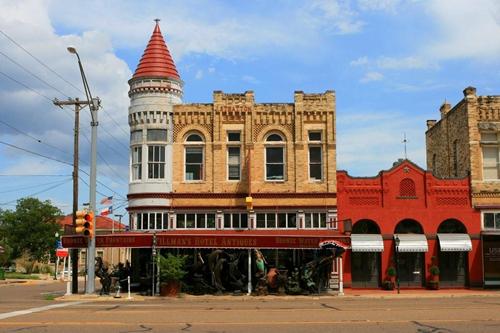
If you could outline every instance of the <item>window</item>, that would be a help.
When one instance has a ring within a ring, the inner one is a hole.
[[[485,132],[481,134],[481,142],[483,158],[482,160],[483,164],[483,180],[495,180],[500,179],[499,170],[500,163],[499,158],[499,149],[497,133]]]
[[[168,229],[168,213],[137,213],[136,219],[138,224],[136,226],[137,230],[163,230]]]
[[[228,142],[241,142],[241,133],[239,132],[229,132],[227,133],[228,137]]]
[[[211,213],[199,213],[195,214],[189,213],[178,213],[177,216],[177,220],[176,227],[180,229],[215,229],[215,214]]]
[[[277,228],[281,229],[292,228],[296,228],[297,224],[296,213],[257,213],[257,228]]]
[[[276,134],[272,134],[267,137],[266,144],[266,161],[265,159],[266,167],[266,180],[271,181],[281,181],[285,179],[284,145],[284,140],[280,135]]]
[[[203,167],[204,153],[203,140],[201,136],[197,134],[191,134],[186,138],[185,149],[185,181],[197,181],[203,179]]]
[[[147,141],[160,141],[164,142],[168,141],[167,132],[167,130],[163,129],[148,129],[147,132]]]
[[[161,179],[165,178],[165,146],[148,146],[148,179]]]
[[[326,228],[326,213],[305,213],[305,215],[304,228],[309,229],[322,229]]]
[[[483,214],[483,227],[485,230],[488,229],[500,229],[500,212],[486,212],[484,213]]]
[[[142,177],[142,147],[133,147],[132,150],[132,180],[140,180]]]
[[[227,229],[243,229],[248,228],[248,217],[247,213],[228,213],[224,214],[224,228]]]
[[[309,179],[314,181],[318,181],[322,180],[322,144],[321,146],[322,135],[321,131],[308,131],[309,147]]]
[[[240,162],[240,147],[228,147],[228,180],[240,180],[240,169],[241,171]]]
[[[137,131],[132,131],[131,134],[130,138],[131,144],[133,144],[142,143],[143,139],[142,138],[142,130],[135,130]]]

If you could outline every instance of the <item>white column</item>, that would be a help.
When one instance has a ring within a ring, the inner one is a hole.
[[[252,289],[252,283],[251,276],[252,278],[251,271],[252,254],[252,250],[250,249],[248,249],[248,284],[247,288],[248,290],[247,294],[250,295],[251,295]]]
[[[338,295],[344,295],[343,288],[343,260],[341,256],[338,258],[338,262],[339,282],[339,290]]]

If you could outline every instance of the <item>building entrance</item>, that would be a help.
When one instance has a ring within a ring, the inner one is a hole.
[[[465,267],[467,267],[466,259],[467,257],[467,252],[439,252],[440,282],[441,286],[450,287],[462,287],[466,286],[466,271]]]
[[[352,287],[357,288],[379,288],[380,284],[380,253],[376,252],[353,252],[351,256],[351,265],[352,283]]]
[[[425,274],[424,263],[424,253],[408,252],[399,253],[399,265],[400,285],[404,287],[419,287],[423,286],[424,278]]]

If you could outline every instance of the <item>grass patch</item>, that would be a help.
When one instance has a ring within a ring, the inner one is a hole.
[[[35,275],[27,274],[12,272],[5,272],[5,278],[8,279],[25,279],[34,280],[38,280],[40,279],[39,276]]]
[[[51,301],[55,299],[56,298],[55,295],[51,294],[48,294],[44,295],[44,300]]]

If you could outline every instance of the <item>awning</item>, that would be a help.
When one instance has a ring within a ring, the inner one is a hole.
[[[352,252],[383,252],[384,248],[383,240],[381,234],[351,234],[351,244]]]
[[[424,234],[395,234],[394,237],[395,241],[399,237],[399,244],[398,248],[397,248],[399,252],[428,252],[428,245],[427,240]]]
[[[444,252],[451,252],[472,251],[472,244],[470,236],[468,234],[458,233],[438,233],[437,236],[439,240],[440,250]]]

